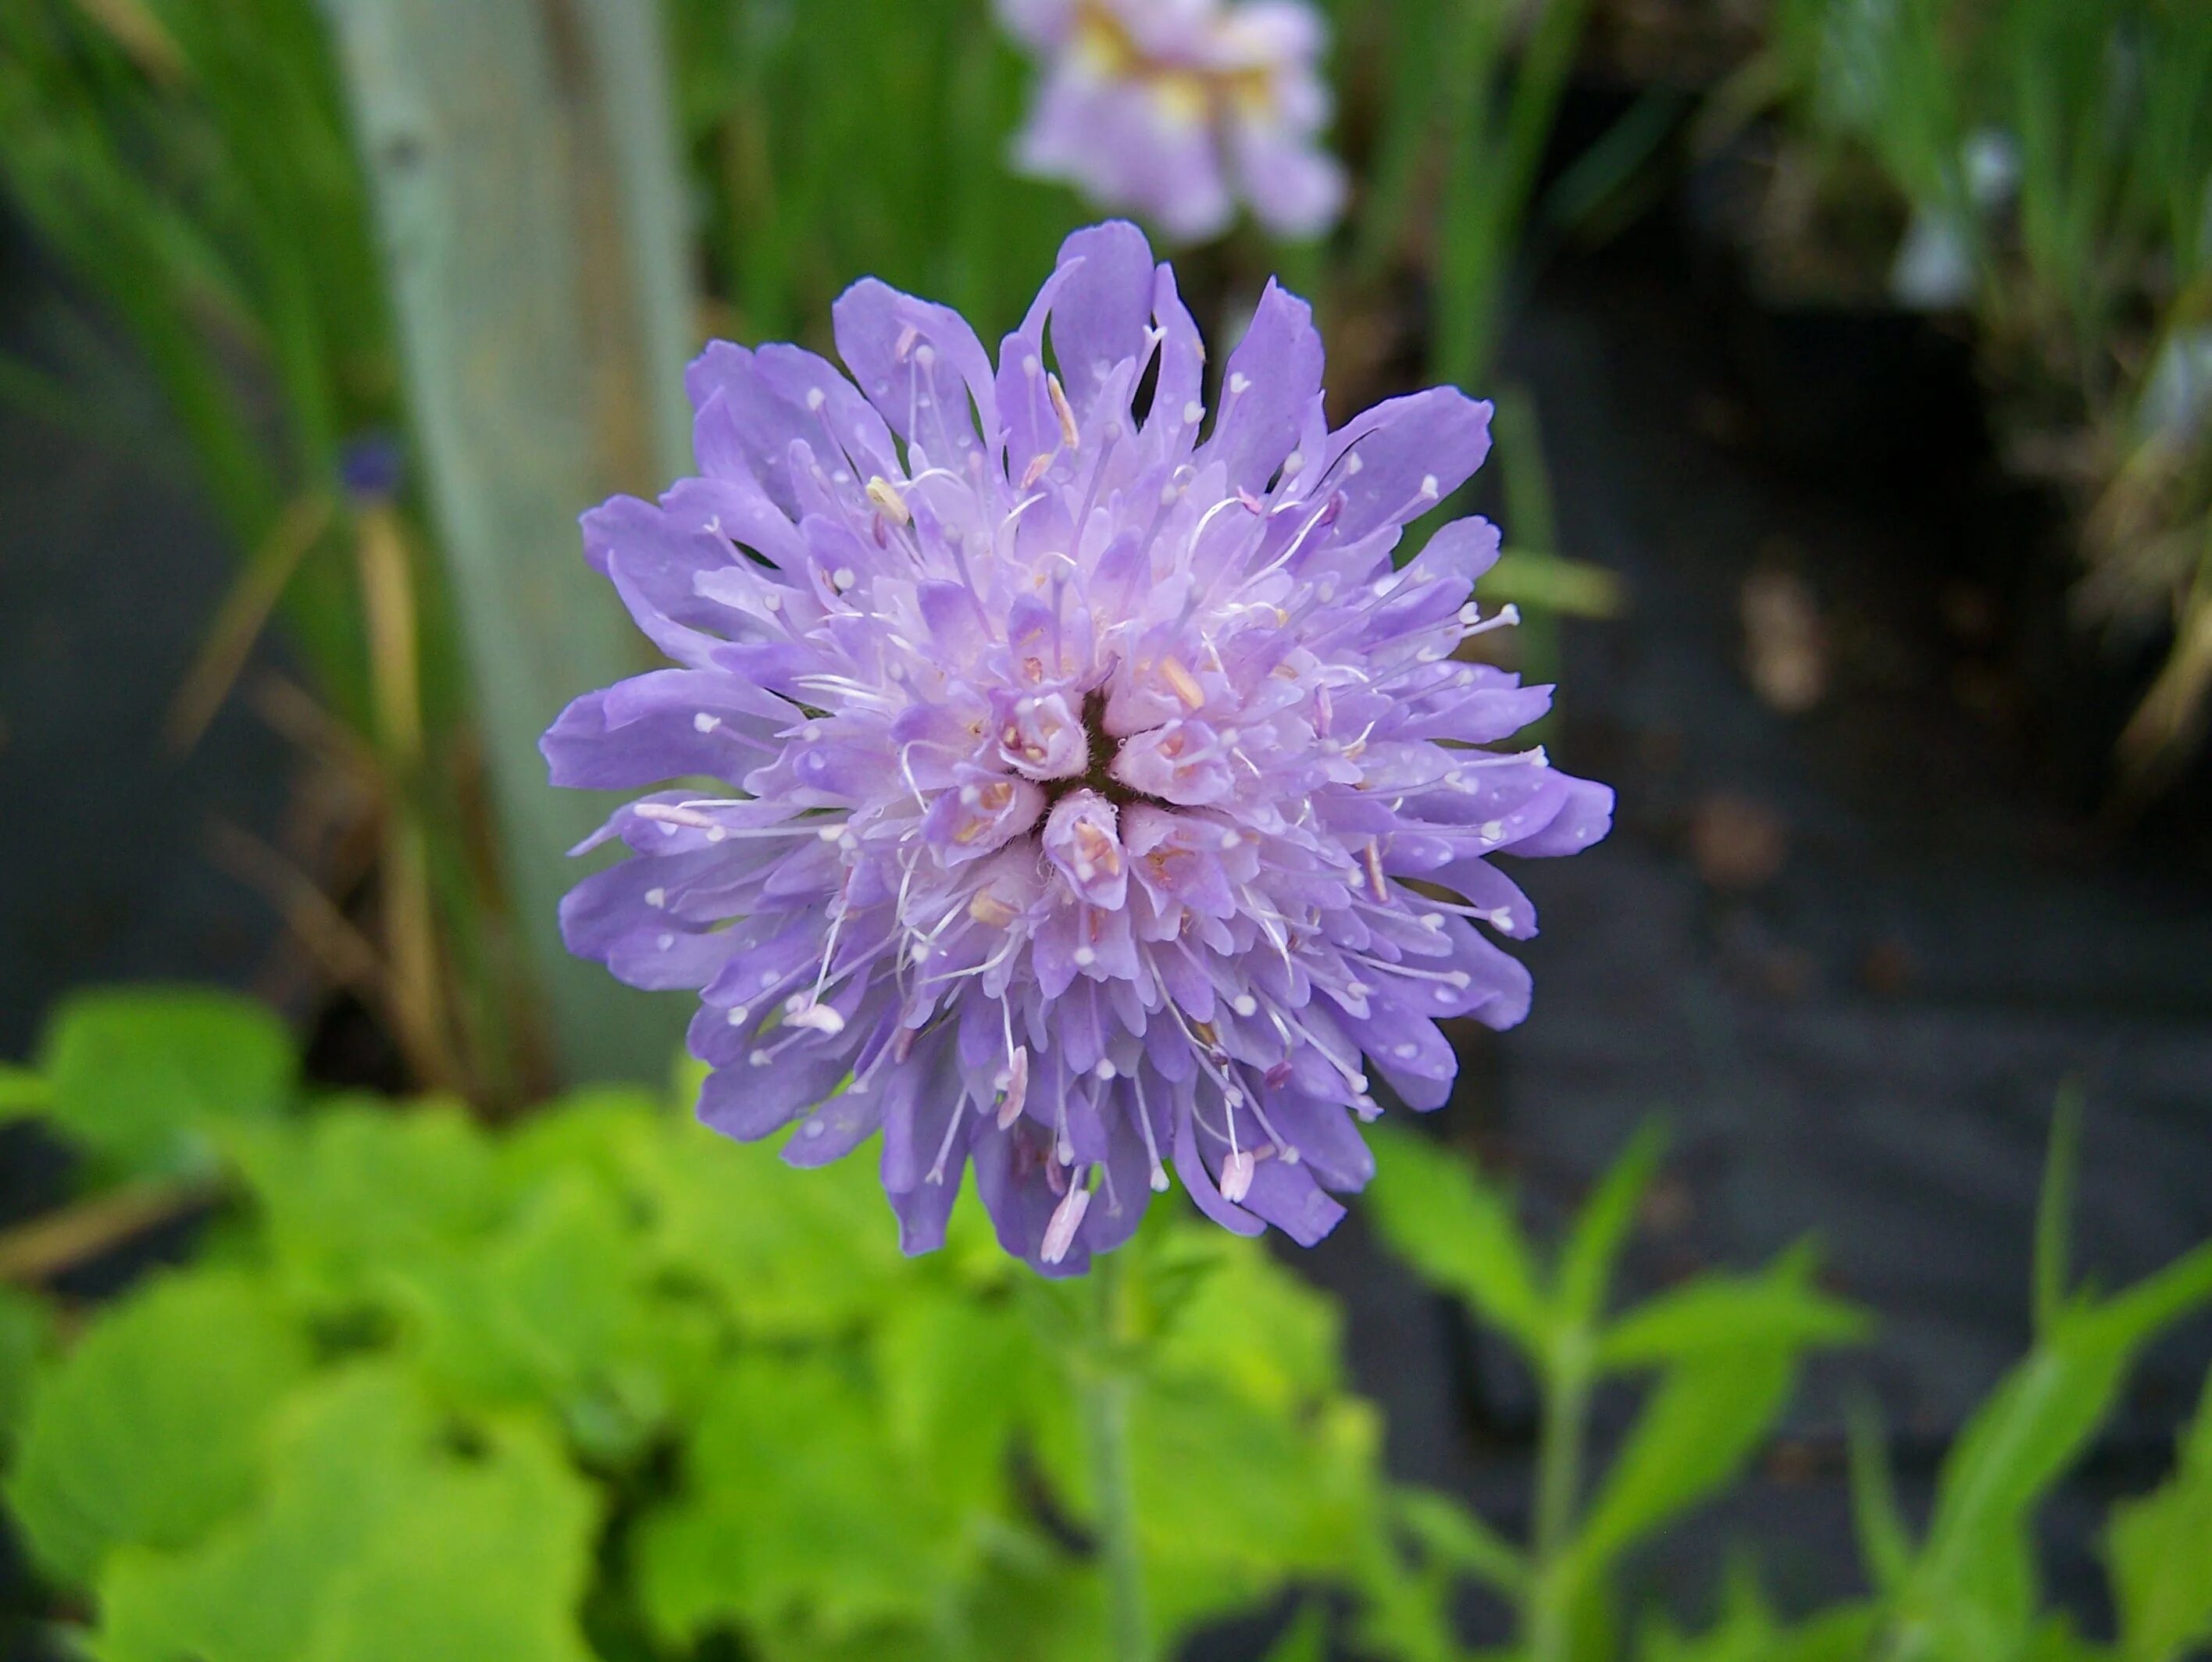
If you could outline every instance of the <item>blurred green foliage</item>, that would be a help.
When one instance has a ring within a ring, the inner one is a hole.
[[[1160,1641],[1311,1587],[1351,1600],[1340,1624],[1312,1604],[1283,1633],[1275,1662],[1330,1655],[1459,1662],[1462,1598],[1472,1585],[1510,1613],[1527,1662],[2079,1659],[2172,1662],[2212,1641],[2212,1394],[2164,1484],[2115,1508],[2107,1539],[2119,1635],[2094,1645],[2039,1603],[2031,1545],[2035,1511],[2094,1437],[2145,1345],[2212,1299],[2212,1245],[2106,1298],[2067,1288],[2063,1216],[2071,1120],[2057,1137],[2037,1280],[2050,1289],[2035,1349],[1975,1416],[1946,1459],[1924,1527],[1900,1513],[1872,1415],[1855,1420],[1852,1480],[1870,1596],[1808,1619],[1785,1619],[1741,1572],[1714,1628],[1692,1639],[1622,1607],[1623,1568],[1638,1550],[1739,1481],[1775,1435],[1808,1356],[1863,1337],[1866,1314],[1821,1289],[1805,1247],[1753,1274],[1705,1274],[1620,1308],[1615,1270],[1662,1155],[1656,1135],[1636,1140],[1553,1251],[1528,1238],[1510,1195],[1425,1137],[1374,1127],[1380,1171],[1364,1201],[1386,1243],[1519,1354],[1540,1388],[1542,1429],[1528,1538],[1512,1541],[1444,1494],[1386,1479],[1375,1411],[1345,1389],[1337,1309],[1246,1241],[1164,1202],[1121,1255],[1110,1351],[1091,1319],[1092,1284],[1045,1283],[1003,1254],[969,1196],[941,1253],[904,1259],[866,1156],[805,1173],[708,1133],[656,1092],[585,1092],[495,1131],[450,1102],[302,1096],[260,1010],[217,994],[134,991],[84,996],[58,1014],[34,1081],[54,1130],[87,1151],[83,1210],[123,1186],[220,1176],[195,1259],[91,1310],[0,1291],[0,1491],[43,1574],[88,1596],[72,1637],[104,1662],[276,1662],[492,1656],[631,1661],[738,1653],[767,1659],[1094,1659],[1105,1619],[1079,1405],[1089,1369],[1111,1366],[1128,1381],[1139,1544]],[[1592,1392],[1626,1383],[1644,1402],[1601,1471],[1587,1469]],[[86,1094],[59,1071],[96,1037],[118,1087]]]
[[[95,1033],[122,1088],[85,1101],[55,1128],[103,1157],[91,1186],[174,1174],[178,1148],[216,1149],[229,1188],[193,1268],[162,1272],[95,1313],[53,1355],[44,1305],[11,1295],[0,1306],[0,1449],[16,1428],[4,1493],[40,1568],[93,1597],[92,1652],[108,1659],[679,1657],[727,1631],[763,1658],[1082,1657],[1095,1653],[1098,1592],[1081,1538],[1089,1511],[1070,1381],[1084,1340],[1078,1290],[1042,1283],[1002,1253],[979,1209],[964,1201],[944,1253],[904,1260],[868,1160],[805,1174],[712,1135],[653,1093],[605,1091],[568,1099],[498,1133],[447,1102],[271,1100],[256,1007],[208,994],[89,997],[62,1013],[46,1054],[65,1059]],[[1132,1325],[1142,1358],[1132,1414],[1137,1492],[1157,1623],[1174,1632],[1391,1550],[1374,1413],[1343,1390],[1336,1313],[1247,1243],[1162,1209],[1130,1253]]]

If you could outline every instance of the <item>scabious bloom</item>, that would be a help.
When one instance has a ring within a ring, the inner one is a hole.
[[[854,378],[797,347],[712,345],[690,371],[699,470],[654,503],[618,497],[584,518],[586,551],[673,667],[578,699],[543,742],[556,784],[619,790],[680,779],[617,810],[602,833],[633,852],[579,884],[562,908],[568,943],[635,986],[700,990],[689,1042],[709,1068],[698,1110],[709,1126],[750,1140],[797,1122],[784,1158],[816,1167],[881,1134],[881,1174],[909,1252],[936,1246],[968,1167],[1006,1247],[1043,1269],[1070,1273],[1127,1238],[1171,1168],[1205,1213],[1234,1230],[1319,1240],[1372,1169],[1356,1123],[1378,1113],[1376,1078],[1417,1109],[1442,1104],[1456,1067],[1439,1017],[1509,1027],[1528,1009],[1528,974],[1484,934],[1531,935],[1534,909],[1490,856],[1571,854],[1607,831],[1612,793],[1550,767],[1541,749],[1490,749],[1545,710],[1550,692],[1455,652],[1499,623],[1468,597],[1499,537],[1477,518],[1446,524],[1402,569],[1390,559],[1405,526],[1449,498],[1484,458],[1490,407],[1445,388],[1382,403],[1332,433],[1322,413],[1322,349],[1306,306],[1271,284],[1225,367],[1209,423],[1199,332],[1139,231],[1121,222],[1079,232],[995,365],[956,312],[865,280],[835,306],[836,343]]]
[[[1000,0],[1008,28],[1046,60],[1043,85],[1016,144],[1016,162],[1027,172],[1073,183],[1106,207],[1145,213],[1177,238],[1205,238],[1227,227],[1241,197],[1264,226],[1282,235],[1304,238],[1326,230],[1340,215],[1346,191],[1342,168],[1318,142],[1329,115],[1329,94],[1314,68],[1324,39],[1321,19],[1302,0]]]

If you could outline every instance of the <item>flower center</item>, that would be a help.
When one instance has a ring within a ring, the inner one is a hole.
[[[1041,782],[1048,807],[1072,792],[1088,789],[1120,808],[1138,802],[1153,802],[1158,799],[1133,789],[1113,775],[1112,767],[1119,749],[1118,742],[1104,730],[1103,720],[1108,695],[1102,688],[1085,695],[1079,717],[1085,742],[1085,766],[1081,773]]]

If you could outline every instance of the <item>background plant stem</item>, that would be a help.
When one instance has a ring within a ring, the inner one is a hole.
[[[1529,1662],[1566,1662],[1571,1649],[1570,1616],[1573,1592],[1569,1554],[1581,1484],[1581,1469],[1590,1380],[1588,1336],[1580,1331],[1565,1334],[1555,1346],[1545,1368],[1532,1570],[1522,1617]]]
[[[1118,1255],[1109,1253],[1097,1259],[1091,1272],[1095,1342],[1081,1381],[1085,1428],[1092,1479],[1099,1556],[1106,1584],[1109,1654],[1116,1662],[1148,1662],[1150,1650],[1128,1430],[1133,1380],[1122,1357],[1120,1334],[1121,1276]]]

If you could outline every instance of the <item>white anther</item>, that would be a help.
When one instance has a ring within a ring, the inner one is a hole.
[[[1256,999],[1247,993],[1238,995],[1231,1000],[1231,1007],[1239,1016],[1250,1017],[1257,1013],[1258,1006]]]
[[[667,899],[665,888],[655,887],[645,892],[644,899],[648,907],[657,909],[665,907]]]
[[[1004,1093],[997,1110],[997,1125],[1001,1131],[1010,1128],[1024,1110],[1029,1079],[1029,1053],[1025,1046],[1019,1046],[1013,1051],[1010,1063],[1000,1083]]]
[[[722,725],[720,718],[709,713],[702,711],[695,714],[693,723],[696,731],[702,734],[711,734]]]
[[[844,1017],[830,1006],[809,1002],[798,1009],[788,1012],[785,1018],[787,1024],[819,1032],[834,1038],[844,1030],[846,1024]]]
[[[1220,1192],[1224,1198],[1233,1204],[1242,1203],[1249,1192],[1254,1175],[1255,1162],[1250,1151],[1239,1149],[1231,1152],[1224,1160],[1221,1175]]]
[[[1042,1263],[1057,1265],[1066,1257],[1090,1204],[1090,1191],[1079,1183],[1073,1183],[1054,1210],[1039,1251]]]
[[[826,402],[827,395],[824,390],[818,387],[809,389],[805,396],[805,403],[810,410],[817,411],[821,409]]]

